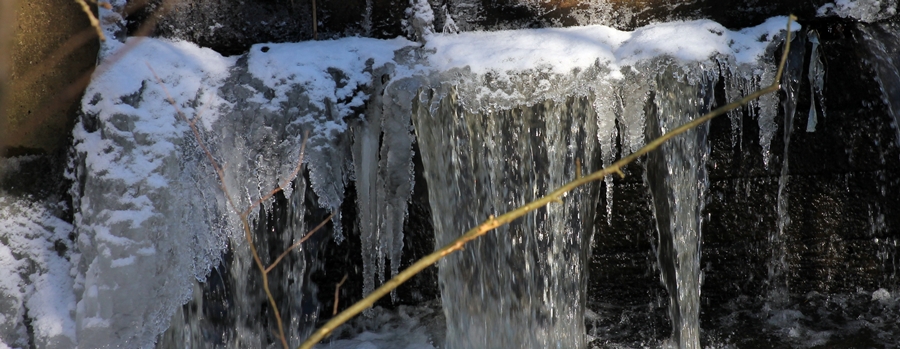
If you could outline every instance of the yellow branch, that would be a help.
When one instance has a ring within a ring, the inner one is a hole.
[[[563,194],[590,182],[599,180],[614,173],[624,178],[623,167],[662,145],[666,141],[715,117],[742,106],[763,95],[777,91],[790,48],[791,35],[790,26],[791,22],[796,20],[796,16],[790,15],[787,27],[785,46],[777,72],[772,84],[741,99],[716,109],[659,137],[635,152],[617,161],[610,166],[570,182],[555,190],[549,194],[495,218],[491,217],[452,242],[422,258],[368,295],[364,298],[334,317],[316,331],[302,344],[297,348],[302,349],[310,349],[339,326],[372,305],[378,300],[421,271],[448,255],[463,248],[464,244],[477,238],[498,227],[510,222],[552,202],[558,202]]]
[[[99,21],[95,15],[90,7],[85,0],[75,0],[81,7],[87,16],[91,25],[95,30],[97,34],[101,41],[105,41],[105,36],[100,25]]]

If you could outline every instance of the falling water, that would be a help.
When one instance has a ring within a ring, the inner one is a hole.
[[[669,292],[669,313],[673,329],[672,340],[677,348],[688,349],[700,349],[699,311],[702,276],[700,269],[701,214],[708,185],[706,167],[709,150],[707,143],[707,126],[701,126],[685,133],[664,144],[659,151],[649,154],[646,164],[645,180],[652,195],[658,233],[657,257],[661,273],[660,280]],[[716,82],[717,74],[698,69],[686,72],[674,71],[661,74],[656,79],[656,92],[653,96],[652,116],[648,117],[647,138],[651,140],[709,111],[713,100],[712,89]]]
[[[659,52],[648,58],[636,51],[623,63],[598,61],[563,73],[541,68],[475,74],[470,66],[440,71],[417,71],[435,51],[405,43],[385,45],[396,60],[374,66],[375,59],[356,57],[365,49],[348,49],[352,68],[315,67],[291,74],[281,72],[303,65],[274,45],[260,46],[227,64],[227,83],[213,82],[214,88],[186,93],[179,105],[198,114],[209,91],[223,102],[212,105],[219,120],[202,132],[216,158],[225,163],[225,185],[242,208],[260,197],[292,171],[304,130],[313,129],[320,137],[309,140],[308,167],[277,203],[267,203],[252,213],[255,242],[265,263],[299,239],[310,225],[306,218],[316,205],[330,211],[340,207],[349,181],[355,181],[357,221],[362,248],[362,289],[366,293],[398,271],[403,243],[402,229],[412,185],[412,141],[419,141],[438,245],[444,245],[487,218],[516,208],[587,172],[609,165],[617,156],[636,150],[646,141],[708,111],[715,103],[715,85],[724,77],[727,100],[757,89],[775,74],[771,62],[737,61],[737,52],[716,52],[699,59],[683,59]],[[612,217],[614,182],[609,179],[567,193],[561,200],[487,234],[441,262],[439,280],[447,323],[447,348],[584,348],[587,272],[599,200],[606,200],[607,217]],[[275,343],[273,318],[251,258],[224,197],[208,189],[217,187],[214,173],[182,122],[176,130],[163,129],[174,150],[166,148],[168,179],[197,194],[192,200],[178,201],[182,193],[165,193],[162,203],[176,202],[192,209],[178,212],[186,219],[198,210],[209,229],[227,231],[198,242],[208,252],[226,252],[200,260],[182,258],[179,263],[213,269],[202,283],[192,282],[193,298],[176,313],[160,347],[266,347]],[[668,306],[672,327],[671,345],[681,348],[700,348],[701,241],[707,188],[708,126],[702,126],[677,137],[646,159],[645,182],[650,189],[657,234],[657,261],[669,298]],[[291,346],[298,344],[318,318],[316,287],[309,282],[309,271],[317,266],[305,246],[273,270],[272,280]],[[805,45],[798,39],[784,83],[784,150],[778,194],[778,232],[771,235],[773,249],[783,249],[784,232],[788,226],[788,153]],[[148,139],[129,127],[139,116],[111,116],[108,124],[79,126],[79,144],[122,133],[139,143]],[[769,96],[746,108],[758,118],[765,165],[775,130],[776,96]],[[145,82],[133,95],[108,97],[129,113],[162,91]],[[82,181],[100,188],[81,197],[86,208],[99,205],[104,183],[95,184],[84,171]],[[783,252],[773,251],[772,280],[786,269]],[[325,92],[304,88],[305,73],[327,82]],[[697,24],[712,37],[735,35],[707,21]],[[307,49],[330,53],[337,51],[327,43],[310,43]],[[764,47],[775,33],[765,28],[766,35],[750,35]],[[265,68],[263,74],[248,73],[247,60]],[[346,241],[335,218],[334,240]],[[88,158],[92,149],[84,148],[76,155]],[[165,127],[174,123],[169,116],[160,120]],[[881,260],[894,258],[886,247]],[[822,76],[810,69],[810,82]],[[87,115],[83,122],[100,122]]]
[[[898,133],[897,141],[900,146],[900,33],[900,26],[896,23],[886,22],[879,24],[859,24],[858,29],[862,37],[857,40],[869,50],[869,56],[863,61],[870,65],[875,73],[875,79],[882,95],[882,101],[887,108],[888,112],[894,120],[893,124]]]
[[[587,166],[596,166],[596,116],[590,98],[574,97],[504,110],[470,111],[462,107],[457,89],[424,89],[418,101],[414,119],[429,188],[436,233],[436,245],[443,246],[490,216],[500,214],[524,204],[575,178],[579,158]],[[448,328],[447,348],[584,348],[585,263],[590,250],[591,220],[596,189],[578,189],[562,198],[563,202],[540,209],[471,243],[461,252],[451,255],[440,263],[440,284]]]
[[[769,240],[772,255],[769,264],[769,299],[776,307],[784,305],[788,301],[790,289],[785,274],[790,268],[786,237],[786,230],[790,222],[787,187],[789,180],[789,153],[791,136],[793,131],[793,121],[797,106],[797,96],[803,69],[802,65],[805,54],[805,36],[801,35],[796,37],[792,43],[781,84],[781,88],[784,93],[782,101],[784,119],[783,136],[784,148],[777,197],[777,212],[776,231],[769,235]]]

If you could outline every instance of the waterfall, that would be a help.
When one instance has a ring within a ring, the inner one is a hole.
[[[658,233],[657,255],[661,281],[669,293],[669,314],[673,329],[672,342],[678,348],[700,349],[700,332],[699,315],[702,274],[700,268],[700,254],[702,215],[707,186],[706,161],[709,150],[707,143],[707,126],[701,126],[677,137],[661,147],[660,151],[649,154],[646,163],[645,181],[651,192]],[[677,71],[668,71],[658,75],[650,109],[653,116],[648,117],[647,138],[651,140],[709,111],[714,100],[713,89],[718,75],[716,71],[697,70],[685,73]]]
[[[796,114],[799,85],[802,72],[802,66],[805,54],[806,44],[805,36],[799,35],[792,44],[792,49],[786,62],[785,73],[782,78],[781,85],[784,96],[782,100],[784,126],[782,131],[784,147],[777,196],[777,204],[776,208],[777,216],[776,226],[777,230],[771,233],[769,237],[772,254],[769,264],[769,273],[768,280],[770,288],[768,298],[777,307],[782,306],[787,303],[790,297],[790,288],[785,274],[790,268],[789,254],[787,250],[786,230],[790,222],[788,193],[787,189],[789,181],[789,155],[791,136],[794,130],[793,121]],[[814,120],[815,114],[810,113],[810,120]],[[811,111],[815,108],[813,104]]]
[[[496,48],[496,53],[457,48],[468,38],[431,38],[436,50],[431,61],[444,64],[446,58],[452,67],[426,77],[413,77],[388,87],[418,91],[413,121],[422,154],[438,245],[446,244],[486,218],[516,208],[574,178],[576,164],[583,163],[587,171],[611,164],[617,154],[638,149],[644,142],[643,131],[650,139],[710,110],[715,100],[713,88],[722,74],[720,61],[737,67],[728,71],[732,83],[746,87],[770,83],[754,78],[753,71],[774,71],[772,67],[735,64],[737,58],[726,53],[709,60],[681,60],[663,55],[631,61],[627,59],[560,72],[531,69],[504,71],[478,60],[481,55],[513,55],[515,49]],[[565,196],[563,205],[549,206],[486,235],[440,263],[439,279],[447,322],[447,346],[453,348],[514,347],[584,347],[585,268],[590,254],[597,188],[588,188]],[[650,156],[647,173],[657,213],[661,278],[670,293],[670,313],[673,323],[673,341],[682,348],[699,348],[700,231],[706,181],[706,127],[701,127],[664,146],[661,155]],[[607,208],[612,207],[613,181],[605,180]],[[454,67],[454,60],[467,62],[463,68]],[[718,29],[711,28],[707,32],[717,36]],[[774,109],[762,101],[760,108]],[[467,54],[451,56],[446,51]]]
[[[875,82],[877,83],[882,96],[882,101],[887,108],[888,112],[894,120],[894,126],[898,133],[897,141],[900,145],[900,57],[896,54],[900,47],[900,35],[898,35],[898,24],[887,22],[879,24],[858,24],[858,30],[861,37],[857,39],[869,52],[868,56],[864,61],[875,71]]]
[[[448,320],[447,346],[451,348],[579,348],[585,346],[583,317],[586,261],[590,250],[590,220],[597,190],[583,189],[566,195],[564,204],[551,205],[499,229],[472,243],[463,250],[444,259],[439,265],[443,304]],[[589,99],[582,97],[490,112],[472,112],[461,107],[458,90],[434,88],[422,92],[414,119],[423,159],[435,225],[437,246],[447,244],[464,231],[488,217],[513,209],[574,178],[579,158],[587,165],[596,165],[596,114]]]

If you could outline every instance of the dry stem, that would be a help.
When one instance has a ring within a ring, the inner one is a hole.
[[[334,300],[333,311],[333,315],[336,315],[337,313],[338,308],[339,304],[339,295],[340,287],[345,283],[348,278],[348,274],[345,274],[340,282],[336,284],[335,289]]]
[[[638,158],[656,149],[666,141],[729,111],[738,108],[763,95],[777,91],[790,48],[791,35],[790,26],[791,22],[796,20],[796,16],[790,15],[788,20],[785,46],[776,75],[771,85],[755,92],[737,101],[718,108],[657,138],[637,151],[619,160],[607,167],[584,177],[580,177],[560,187],[549,194],[497,217],[490,216],[487,220],[467,232],[449,244],[422,258],[368,295],[330,320],[316,331],[303,343],[297,348],[302,349],[309,349],[329,334],[336,328],[375,303],[379,299],[386,295],[416,274],[448,255],[463,248],[465,244],[493,230],[552,202],[560,202],[563,195],[576,188],[591,182],[600,180],[611,174],[618,174],[621,178],[625,176],[621,169]]]
[[[87,16],[89,20],[91,26],[95,29],[96,33],[101,41],[105,41],[106,38],[101,27],[98,19],[97,19],[88,3],[84,0],[75,0],[81,7],[83,11]]]

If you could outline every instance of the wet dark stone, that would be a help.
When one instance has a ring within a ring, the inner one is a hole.
[[[366,0],[332,1],[296,0],[185,0],[174,2],[170,9],[161,16],[154,32],[154,36],[182,39],[230,55],[244,53],[252,44],[270,42],[293,42],[311,40],[315,37],[319,40],[358,35],[380,38],[392,38],[403,34],[401,24],[408,1],[404,0],[373,0],[368,20],[366,18]],[[151,16],[157,16],[160,6],[166,0],[150,0],[147,7],[135,11],[128,18],[128,32],[133,33]],[[315,1],[317,27],[313,29],[313,1]]]
[[[892,289],[900,285],[895,257],[900,251],[891,241],[897,241],[900,219],[900,154],[896,129],[884,105],[871,68],[861,63],[864,54],[856,39],[856,24],[840,20],[807,22],[805,28],[819,31],[821,56],[826,67],[825,96],[825,117],[820,106],[816,132],[805,132],[810,104],[808,73],[810,43],[804,61],[788,153],[784,154],[784,114],[780,107],[776,122],[780,128],[772,140],[769,167],[763,166],[757,121],[745,112],[742,116],[742,132],[732,146],[731,122],[725,115],[710,123],[709,184],[702,231],[701,265],[703,269],[701,328],[720,328],[722,318],[748,316],[734,323],[766,323],[754,314],[764,308],[773,249],[769,238],[777,232],[779,180],[784,160],[788,158],[788,174],[785,194],[790,221],[785,230],[788,288],[795,299],[807,294],[850,294],[882,288]],[[651,304],[668,298],[660,285],[654,249],[658,241],[645,183],[617,181],[611,227],[606,224],[604,203],[599,209],[589,283],[589,308],[613,303],[621,306]],[[791,347],[764,335],[754,339],[736,338],[737,347]],[[833,339],[838,347],[860,338],[862,334]],[[668,333],[668,328],[657,325],[636,324],[648,330]],[[655,312],[666,313],[664,307],[643,307],[647,319]],[[735,313],[734,301],[751,308],[749,314]],[[815,313],[818,309],[810,306],[803,314]],[[725,102],[719,85],[719,105]]]

